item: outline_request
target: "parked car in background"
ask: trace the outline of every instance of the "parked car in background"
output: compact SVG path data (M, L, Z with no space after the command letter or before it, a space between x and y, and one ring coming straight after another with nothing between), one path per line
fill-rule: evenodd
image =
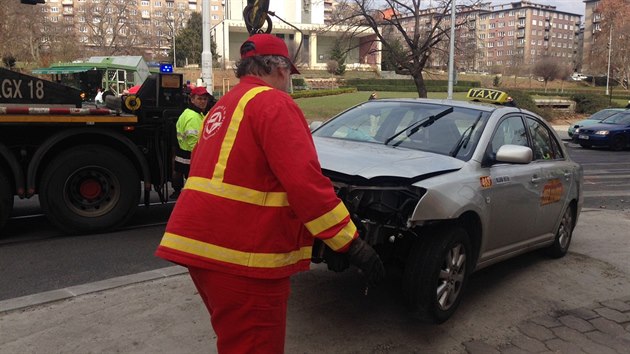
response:
M574 73L571 75L571 79L575 81L581 81L586 79L587 77L588 76L578 73Z
M570 125L568 129L568 133L569 137L573 137L574 132L578 128L587 126L592 125L598 123L607 118L617 113L622 112L627 110L624 108L609 108L598 111L586 119L574 123L574 124Z
M574 134L573 140L581 146L585 148L598 147L608 147L612 150L618 151L630 147L630 110L625 110L624 112L620 112L609 117L596 124L590 125L585 127L577 128Z
M422 319L437 323L446 321L458 307L466 284L473 271L535 249L545 248L552 257L563 257L567 252L583 201L583 168L571 159L554 130L540 117L528 111L502 105L426 99L376 99L353 107L314 129L313 136L323 173L331 179L337 194L347 207L361 237L376 249L391 274L401 274L402 289L413 314ZM473 89L467 96L473 100L506 103L507 93L488 89ZM328 250L314 247L314 254L325 255Z

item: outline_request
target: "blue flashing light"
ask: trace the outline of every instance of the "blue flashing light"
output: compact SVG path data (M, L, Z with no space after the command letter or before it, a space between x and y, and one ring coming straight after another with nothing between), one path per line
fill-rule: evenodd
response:
M173 71L173 65L171 64L161 64L160 67L160 72L165 73L172 73Z

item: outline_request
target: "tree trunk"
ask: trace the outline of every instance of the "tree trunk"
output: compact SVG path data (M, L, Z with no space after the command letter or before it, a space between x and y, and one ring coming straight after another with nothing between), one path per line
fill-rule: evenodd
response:
M426 87L424 83L424 79L422 73L423 72L419 72L413 75L412 75L415 85L416 85L419 98L427 98L427 92Z

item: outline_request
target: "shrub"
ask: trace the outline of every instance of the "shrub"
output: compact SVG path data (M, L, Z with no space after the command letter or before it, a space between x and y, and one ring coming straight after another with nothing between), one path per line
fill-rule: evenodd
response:
M299 98L318 97L332 95L336 95L346 93L356 92L356 88L352 87L347 87L343 88L336 89L318 90L314 90L300 91L292 93L291 97L295 99Z
M525 109L537 114L541 116L546 119L550 120L552 118L551 110L544 110L537 107L534 101L528 92L524 91L516 90L510 90L508 93L514 100L519 108Z
M499 87L501 84L501 80L499 76L498 75L494 77L493 82L493 86L495 87Z
M591 114L610 106L609 98L605 96L598 94L575 94L570 97L576 102L575 112L578 113Z

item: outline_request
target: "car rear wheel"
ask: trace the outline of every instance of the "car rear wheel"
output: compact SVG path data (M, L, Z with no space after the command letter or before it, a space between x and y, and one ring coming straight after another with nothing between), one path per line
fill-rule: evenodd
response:
M13 194L9 179L4 172L0 170L0 230L3 228L12 211L13 205ZM2 235L0 232L0 236Z
M610 146L611 150L618 151L619 151L623 150L626 146L627 145L625 137L621 135L618 135L614 137L613 138Z
M554 258L560 258L566 255L568 251L572 237L572 233L575 225L573 208L572 206L568 206L563 215L561 219L560 224L557 231L555 236L554 243L547 249L547 253Z
M442 323L449 319L458 307L472 267L471 263L472 257L469 237L466 231L458 226L448 226L433 229L425 239L418 240L412 248L405 270L403 284L405 294L413 315L421 320L436 323Z
M81 233L104 232L117 227L121 225L131 217L139 201L140 185L138 174L130 160L120 153L114 150L103 146L89 145L82 145L62 153L48 165L41 179L40 193L40 200L44 213L54 225L68 233Z

